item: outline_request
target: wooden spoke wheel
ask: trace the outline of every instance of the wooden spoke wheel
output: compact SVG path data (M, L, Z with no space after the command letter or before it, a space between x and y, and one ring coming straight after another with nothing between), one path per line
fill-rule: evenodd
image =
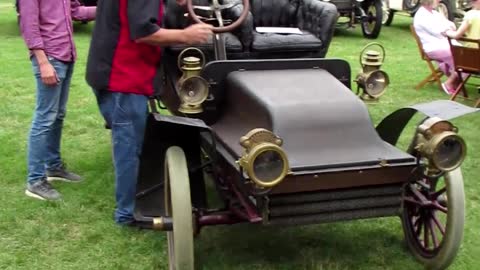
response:
M407 185L404 191L402 221L405 236L408 247L417 259L424 264L427 269L445 269L452 263L458 251L462 241L463 236L465 203L463 181L462 173L460 168L451 172L447 173L442 177L435 179L424 179Z
M168 149L166 153L165 164L165 201L166 215L172 217L173 229L174 230L167 232L168 244L169 270L194 270L194 248L193 233L192 210L190 190L190 184L186 159L183 150L177 146L173 146Z

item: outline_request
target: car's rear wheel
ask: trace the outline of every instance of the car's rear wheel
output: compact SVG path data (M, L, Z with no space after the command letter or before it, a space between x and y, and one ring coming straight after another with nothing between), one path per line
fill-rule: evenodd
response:
M371 0L373 1L368 1L364 4L363 8L366 13L366 18L363 19L361 24L362 28L363 35L367 38L371 38L372 39L377 38L380 32L382 24L383 13L382 4L382 0Z
M449 20L453 21L454 19L454 13L451 2L447 0L441 0L436 8L439 13Z
M434 179L422 179L416 182L408 184L405 188L404 192L402 216L402 223L407 244L413 255L429 269L445 269L451 264L457 253L461 244L463 236L465 203L463 181L462 173L460 168L448 173L442 177Z
M390 9L384 9L382 20L382 24L386 26L390 26L393 20L395 13L395 11Z
M192 210L190 190L190 183L185 155L182 149L176 146L172 146L166 151L165 166L165 205L166 215L172 217L173 229L174 230L167 232L168 247L169 265L170 270L194 270L194 251L193 228Z

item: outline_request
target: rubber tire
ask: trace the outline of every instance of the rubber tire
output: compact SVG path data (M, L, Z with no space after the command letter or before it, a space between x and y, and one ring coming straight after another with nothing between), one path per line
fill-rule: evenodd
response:
M382 18L383 20L383 25L386 26L390 26L392 22L396 11L395 11L391 9L388 12L387 18ZM384 12L382 16L386 15L385 14Z
M426 269L436 269L434 270L446 269L453 261L457 254L462 242L463 236L465 216L465 198L463 180L461 169L457 167L457 169L444 175L445 179L447 192L448 204L447 224L445 228L445 236L440 251L435 256L427 258L422 256L417 250L419 248L415 245L415 241L412 237L412 231L405 225L406 211L402 211L402 223L407 244L410 250L417 260L424 264Z
M368 11L369 7L373 4L375 7L376 16L376 20L375 25L371 33L368 33L365 24L365 22L361 22L362 32L364 37L371 39L373 39L377 38L380 33L381 28L382 24L383 11L382 6L382 1L380 0L369 0L371 1L366 1L366 3L363 7L366 12L368 13Z
M169 264L169 270L194 270L194 251L193 228L192 208L190 190L190 182L188 174L188 169L185 154L181 147L173 146L167 150L165 160L165 205L166 215L172 217L173 226L173 230L167 233Z
M447 10L448 20L453 21L454 19L454 10L450 1L448 0L442 0L439 2L439 6L442 5L444 5Z

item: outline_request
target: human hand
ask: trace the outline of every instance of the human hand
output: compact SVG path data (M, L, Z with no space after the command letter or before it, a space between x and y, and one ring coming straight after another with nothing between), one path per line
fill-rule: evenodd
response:
M46 85L49 86L54 86L58 84L59 80L56 72L53 66L48 62L39 65L40 73L42 82Z
M200 23L198 23L190 26L184 29L184 35L185 35L184 39L185 43L190 45L195 44L203 43L207 42L208 38L212 33L213 26L208 24Z

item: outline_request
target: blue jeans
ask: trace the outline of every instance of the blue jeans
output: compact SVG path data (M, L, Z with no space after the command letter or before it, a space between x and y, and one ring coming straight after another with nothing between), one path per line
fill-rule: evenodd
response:
M58 169L62 164L60 153L60 146L63 123L66 113L66 106L68 98L70 84L74 66L73 62L67 63L48 57L49 61L55 69L60 82L54 86L47 86L42 82L38 63L35 57L31 57L32 65L37 87L36 94L36 105L28 141L28 176L27 181L31 184L45 177L45 169L50 170Z
M116 206L114 218L117 223L127 223L133 221L133 213L135 205L136 187L139 168L139 163L143 142L146 122L148 114L147 97L142 95L130 94L100 90L94 90L100 111L106 122L111 128L112 134L113 158L115 173Z

